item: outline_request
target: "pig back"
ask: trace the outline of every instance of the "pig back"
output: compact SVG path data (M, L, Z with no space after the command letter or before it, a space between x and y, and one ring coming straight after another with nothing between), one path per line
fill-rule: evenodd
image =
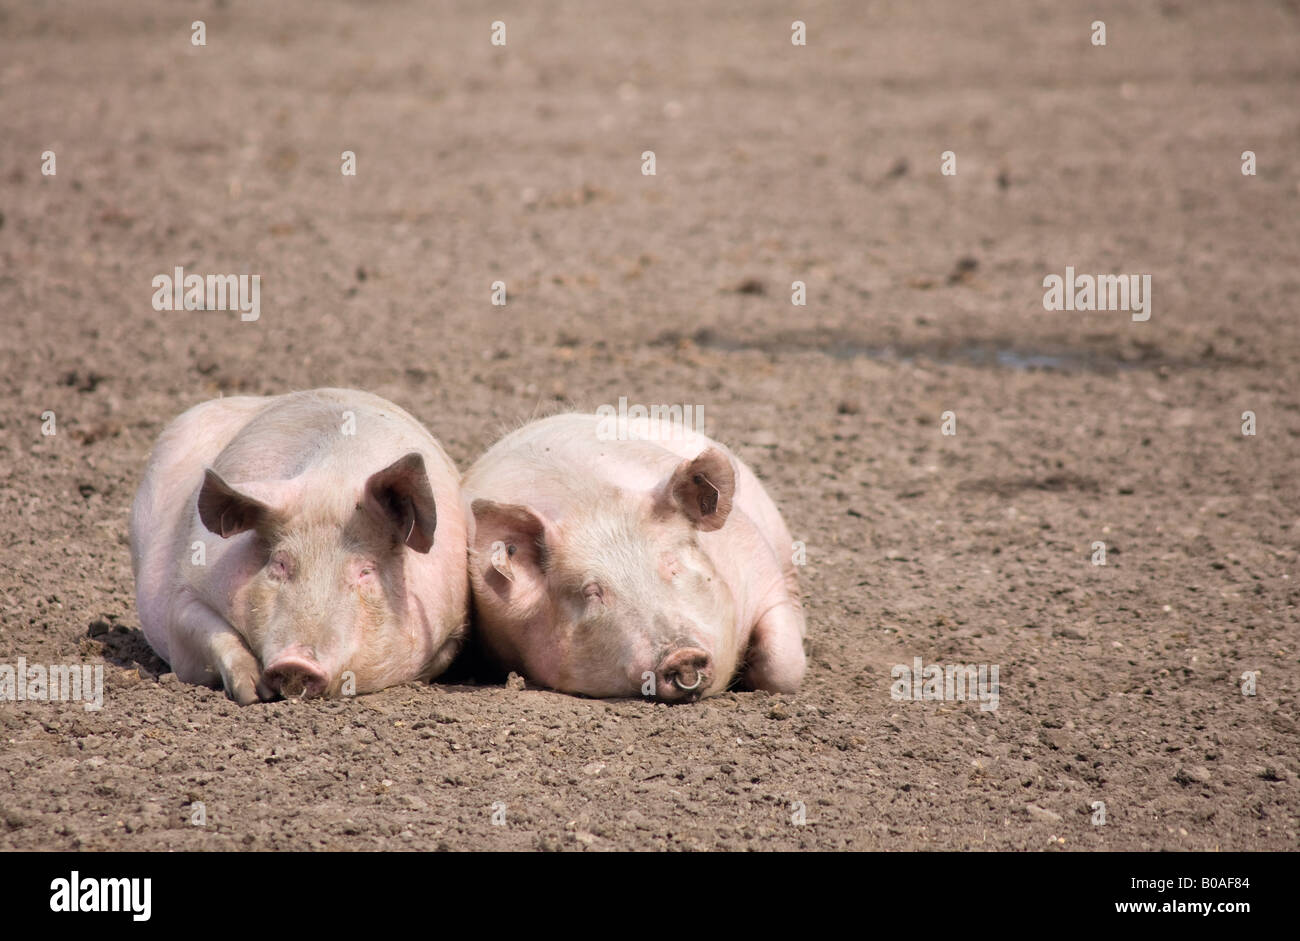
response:
M421 453L441 511L442 500L452 497L459 477L442 447L426 428L401 408L377 396L355 390L323 389L288 394L271 399L268 406L257 411L212 460L212 468L233 484L243 481L292 479L312 471L329 470L343 480L357 482L412 450Z
M590 499L593 475L604 487L646 492L661 484L682 460L692 459L711 446L729 455L737 470L733 512L738 509L753 523L778 559L789 560L791 539L779 510L749 466L722 444L688 427L646 418L627 421L627 440L601 440L601 417L591 414L569 413L542 419L521 427L494 444L466 474L464 488L467 501L483 495L497 501L529 504L556 520L562 518L570 501ZM789 566L787 581L793 583L793 566Z

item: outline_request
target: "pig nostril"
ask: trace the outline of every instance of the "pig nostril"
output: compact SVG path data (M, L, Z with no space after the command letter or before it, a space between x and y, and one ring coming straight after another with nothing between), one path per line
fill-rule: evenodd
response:
M665 687L665 693L669 698L680 701L687 701L703 695L705 688L710 681L711 658L703 648L692 646L682 646L673 650L662 660L657 673Z
M281 694L286 698L305 698L314 685L312 678L304 674L290 674L284 677L280 685Z
M322 694L328 685L328 679L318 665L302 661L275 662L265 672L266 682L282 696L287 699L312 697Z
M702 681L702 674L697 672L695 675L695 682L689 685L685 684L681 673L673 675L673 682L680 690L689 692L698 688Z

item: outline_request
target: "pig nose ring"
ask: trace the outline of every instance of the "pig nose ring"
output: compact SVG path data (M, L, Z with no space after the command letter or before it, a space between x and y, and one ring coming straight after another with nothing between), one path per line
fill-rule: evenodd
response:
M691 691L696 689L700 685L703 675L697 672L694 684L687 686L682 683L680 675L674 675L673 682L681 691Z

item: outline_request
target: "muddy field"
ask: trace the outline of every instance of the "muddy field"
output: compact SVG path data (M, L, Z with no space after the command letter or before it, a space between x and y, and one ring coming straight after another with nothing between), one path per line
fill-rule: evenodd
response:
M0 26L0 663L102 664L105 706L0 701L0 849L1146 849L1296 849L1300 827L1300 571L1300 322L1300 6L1294 2L698 3L321 4L3 3ZM125 528L130 501L155 435L182 409L219 393L273 393L325 385L362 387L392 399L426 422L464 468L504 429L530 416L609 403L687 403L763 477L805 550L810 672L797 696L731 692L689 707L586 700L505 683L470 661L449 678L342 701L284 701L241 709L215 691L178 684L139 633ZM261 314L154 310L151 279L175 269L261 275ZM1151 313L1044 310L1044 277L1077 272L1152 275ZM891 667L923 663L997 665L1000 705L891 698ZM807 46L791 45L793 17L807 22ZM506 23L506 46L491 45L493 19ZM1092 45L1092 21L1106 22L1106 46ZM792 281L806 283L806 306L791 304ZM341 173L343 150L356 153L356 176Z

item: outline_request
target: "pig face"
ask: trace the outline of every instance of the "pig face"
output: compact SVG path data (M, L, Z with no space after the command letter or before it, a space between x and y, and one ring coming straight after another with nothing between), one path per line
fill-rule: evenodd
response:
M200 519L208 529L225 539L242 536L248 550L240 553L229 617L262 665L262 692L290 697L338 694L348 670L353 673L358 694L387 684L386 670L406 663L410 641L405 632L405 552L429 552L436 524L436 506L421 454L413 452L369 477L359 493L307 480L229 485L214 470L207 469L198 504Z
M735 599L700 543L700 533L719 529L728 517L736 474L729 457L712 447L693 460L685 461L653 491L635 495L621 490L583 494L557 523L531 507L476 499L472 507L476 522L471 571L480 617L493 636L489 641L506 660L516 662L534 680L558 690L602 697L651 695L665 701L691 700L726 687L736 668Z

